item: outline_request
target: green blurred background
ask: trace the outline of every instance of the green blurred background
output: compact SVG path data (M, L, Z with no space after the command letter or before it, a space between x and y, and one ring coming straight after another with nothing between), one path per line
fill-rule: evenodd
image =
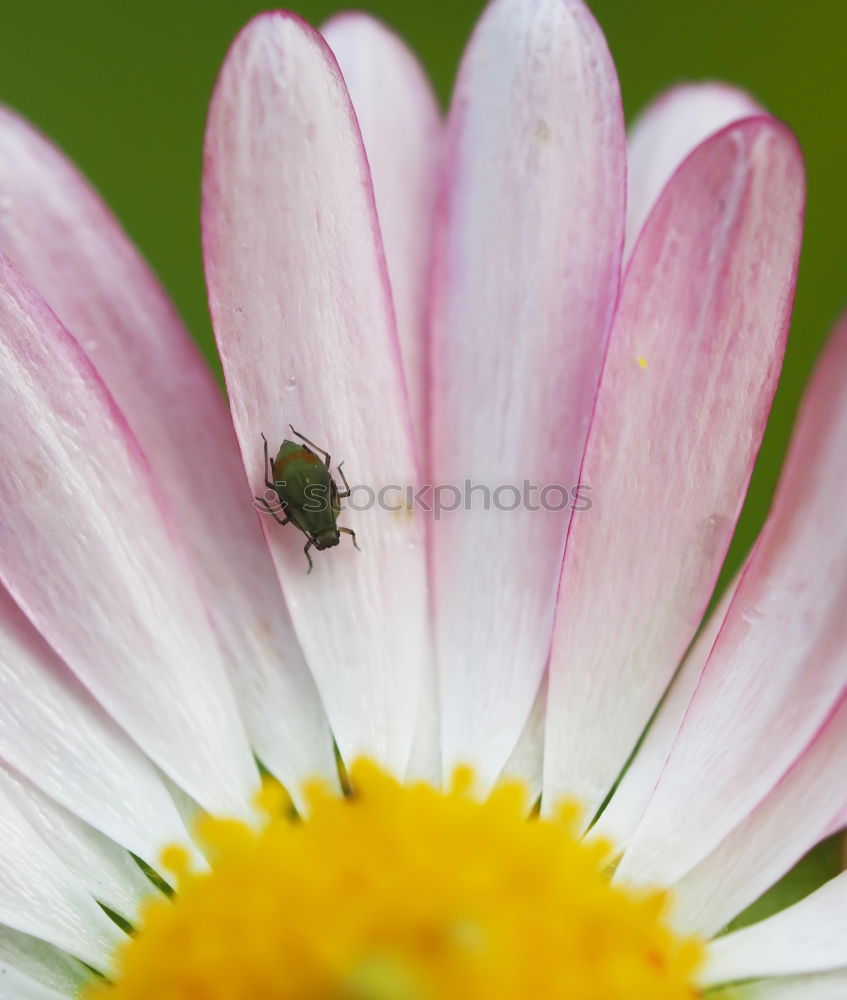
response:
M242 24L262 7L248 0L150 0L124 3L113 0L31 0L27 3L4 1L0 13L0 100L21 110L61 145L101 190L163 279L209 358L213 352L200 263L198 215L200 158L206 106L215 75L231 39ZM766 512L799 397L826 334L847 298L847 196L843 190L847 145L845 54L847 4L820 0L718 0L669 2L665 0L593 0L591 5L605 31L618 66L628 117L665 86L682 79L723 78L746 87L798 132L810 168L808 222L793 329L779 395L730 562L734 564L749 545ZM383 17L416 48L446 103L461 48L483 4L479 0L374 0L358 5ZM295 9L316 24L342 7L330 0L300 0Z

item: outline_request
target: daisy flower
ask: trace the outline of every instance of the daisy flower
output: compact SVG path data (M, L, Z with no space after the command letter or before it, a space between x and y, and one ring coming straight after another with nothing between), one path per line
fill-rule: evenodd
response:
M818 843L847 825L847 675L843 493L847 470L847 323L837 329L809 387L771 514L743 568L704 622L769 414L788 328L801 238L805 174L795 137L748 96L723 85L682 86L659 98L626 137L616 74L601 32L581 0L492 0L469 43L444 122L415 57L385 28L362 14L335 18L319 34L287 12L258 16L234 41L211 100L203 172L203 247L210 303L230 408L148 268L90 187L56 149L11 111L0 115L0 999L437 1000L561 997L570 1000L835 1000L847 996L847 874L837 875L764 920L726 929ZM360 540L303 558L304 537L269 514L262 434L275 452L295 427L375 502L349 504L337 521Z

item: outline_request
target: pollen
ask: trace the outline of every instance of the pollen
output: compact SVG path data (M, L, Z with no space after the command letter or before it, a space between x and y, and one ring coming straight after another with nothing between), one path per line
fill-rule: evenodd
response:
M86 1000L464 1000L523 1000L536 997L567 1000L692 1000L699 995L694 984L704 951L699 941L677 937L667 923L668 898L661 892L632 893L609 883L610 845L577 839L577 809L566 805L550 818L529 818L529 800L522 786L505 783L486 798L474 795L472 773L460 770L447 792L422 784L402 785L365 760L350 770L350 794L340 798L318 784L308 787L305 816L298 818L285 800L264 795L269 818L259 829L228 819L203 819L197 837L211 864L207 872L192 872L184 852L170 848L164 861L175 874L176 895L148 903L139 929L118 957L118 978L88 991Z
M639 365L642 369L646 369L648 365L647 359L643 356L639 356L637 360Z

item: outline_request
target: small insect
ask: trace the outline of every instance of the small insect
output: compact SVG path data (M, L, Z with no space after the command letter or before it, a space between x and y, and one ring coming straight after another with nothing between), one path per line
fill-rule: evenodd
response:
M350 496L350 488L343 471L343 462L338 465L338 471L346 491L340 493L330 472L331 456L290 426L293 434L305 444L286 439L282 442L275 460L269 457L267 440L264 434L265 484L278 498L285 516L283 520L265 498L256 497L256 502L282 525L293 523L308 539L304 549L311 573L313 564L309 551L312 546L320 550L339 545L341 532L350 535L355 548L360 551L354 531L336 524L341 509L340 500Z

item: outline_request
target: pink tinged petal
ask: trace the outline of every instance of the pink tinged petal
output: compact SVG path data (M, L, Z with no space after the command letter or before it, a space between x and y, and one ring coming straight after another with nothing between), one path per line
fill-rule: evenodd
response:
M656 714L644 739L592 830L593 835L610 840L618 850L624 848L642 818L669 756L689 705L722 624L737 584L737 580L729 587L693 644Z
M239 697L253 744L265 764L295 791L303 777L316 773L334 774L331 739L315 687L296 640L255 513L226 404L214 380L155 278L94 191L62 154L18 117L0 108L0 251L10 256L44 296L65 325L81 343L125 415L146 456L170 510L174 527L184 541Z
M72 813L155 867L164 844L187 841L188 835L154 766L96 703L25 618L4 589L0 585L0 759Z
M677 881L711 852L763 800L813 740L847 689L847 573L847 522L844 517L843 491L847 476L847 325L844 321L825 352L808 390L770 515L746 569L654 797L617 872L634 881Z
M787 872L817 843L828 835L834 816L841 812L847 799L847 790L844 786L844 770L847 757L847 699L846 695L832 717L780 783L718 847L675 886L674 924L682 930L708 936L714 935Z
M0 923L21 933L32 935L70 953L98 970L109 972L114 949L126 940L125 936L37 834L0 787L0 842L3 846L0 856Z
M428 319L432 238L441 138L440 116L434 93L419 62L405 44L377 20L364 14L346 14L334 17L320 30L338 60L357 116L372 175L375 197L391 284L406 383L420 452L425 430L425 347Z
M629 259L633 246L660 194L679 166L698 145L734 121L762 113L762 108L745 92L729 85L717 83L682 84L660 95L636 120L630 130L628 144L626 251L625 258Z
M4 258L0 258L0 405L4 430L0 443L0 523L0 578L28 617L100 703L157 764L211 812L245 814L257 783L257 774L217 648L209 632L205 613L181 552L167 526L144 460L120 413L82 352L37 294Z
M741 507L777 381L789 319L801 236L804 182L801 157L794 137L779 123L764 117L736 124L703 144L677 172L650 218L627 271L580 479L594 488L592 510L574 515L566 551L550 667L544 795L549 809L563 796L574 796L593 813L611 789L692 640L712 592Z
M464 57L450 114L436 260L431 402L433 482L461 488L468 480L480 488L529 482L536 490L517 510L483 512L480 489L471 497L476 509L445 512L434 530L433 567L446 774L461 760L475 764L483 784L493 783L515 746L531 710L546 662L568 511L537 510L542 486L575 484L618 285L624 214L624 134L618 84L603 35L581 0L494 0L482 17ZM509 506L516 502L512 491L494 498ZM559 492L547 497L548 505L559 504Z
M91 973L79 962L67 954L38 939L0 925L0 971L0 989L0 999L19 1000L27 996L26 992L17 993L10 984L15 982L13 973L23 976L26 982L36 984L32 986L32 996L38 996L37 990L38 986L54 991L53 995L78 997L81 993L83 985L91 981ZM2 990L5 984L11 992L4 994Z
M0 766L0 787L36 832L62 861L68 869L94 898L132 923L137 922L142 902L157 892L129 853L57 804L27 781Z
M767 919L720 938L711 944L706 967L702 976L702 984L707 985L770 976L784 976L830 971L847 967L847 872L844 872L799 902Z
M14 967L0 961L0 1000L63 1000L73 994L56 990L34 979L26 973Z
M351 481L373 488L417 482L412 432L368 167L349 97L334 59L321 37L292 15L270 14L255 19L236 40L225 62L211 105L205 153L203 212L204 247L211 308L242 452L256 493L265 492L261 432L276 451L284 438L293 438L289 423L345 464ZM291 526L284 531L268 516L261 518L301 643L317 681L340 751L345 758L367 752L402 774L410 755L420 684L427 610L422 519L373 507L366 511L344 510L339 523L357 531L361 552L344 535L338 550L314 554L315 570L308 576L302 536Z

